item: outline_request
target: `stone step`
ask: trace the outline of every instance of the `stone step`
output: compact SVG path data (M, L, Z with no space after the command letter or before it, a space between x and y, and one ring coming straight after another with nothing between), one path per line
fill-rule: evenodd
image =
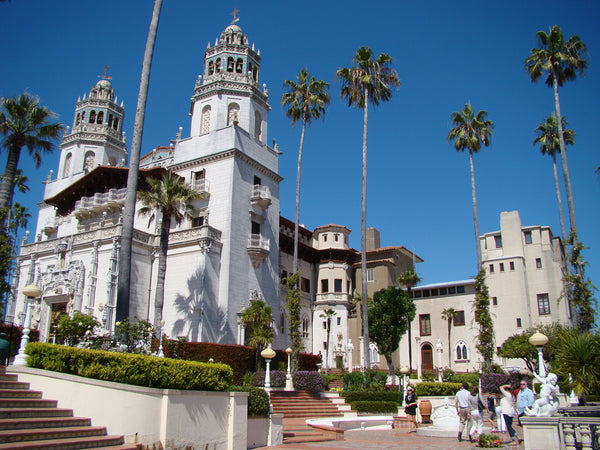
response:
M63 438L48 440L27 441L4 443L0 444L0 450L34 450L41 449L64 450L73 450L89 448L94 448L99 449L103 448L131 450L138 448L134 445L123 445L123 436L90 436L92 437L70 438Z
M18 379L18 375L16 374L7 374L3 373L5 374L0 374L0 381L17 381Z
M69 427L47 428L19 430L0 430L0 443L9 443L46 440L65 439L88 437L97 437L107 435L105 427L84 426L82 427Z
M33 428L47 428L70 427L80 427L91 426L91 419L78 417L32 417L28 418L0 419L0 430L32 429Z
M34 391L27 389L0 389L0 399L23 398L27 398L42 399L42 392L38 391Z
M23 418L55 417L72 417L73 413L71 409L53 408L7 408L5 409L0 409L0 419Z
M30 384L26 382L10 381L4 381L0 380L0 389L28 389L30 388Z
M9 399L0 399L0 410L4 408L57 408L57 400L34 399L11 398Z

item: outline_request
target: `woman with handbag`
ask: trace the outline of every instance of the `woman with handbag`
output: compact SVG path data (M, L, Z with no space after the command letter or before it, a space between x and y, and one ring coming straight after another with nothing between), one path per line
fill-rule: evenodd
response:
M418 426L416 419L417 397L414 393L412 387L408 385L407 389L407 393L405 397L405 408L404 410L407 416L408 420L408 433L412 432L412 426L414 423L415 433Z

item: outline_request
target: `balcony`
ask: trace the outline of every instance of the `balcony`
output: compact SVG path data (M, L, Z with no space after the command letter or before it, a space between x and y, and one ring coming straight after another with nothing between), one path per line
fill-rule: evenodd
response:
M119 189L111 189L107 192L103 193L97 193L91 197L83 197L75 203L74 213L77 218L80 219L92 216L102 212L109 212L121 208L125 201L126 195L126 188Z
M58 218L56 217L52 217L47 219L42 227L42 231L48 236L52 235L57 232L58 226Z
M202 178L203 179L197 179L190 182L191 187L201 194L202 199L206 199L210 196L209 183L207 180Z
M331 292L327 293L321 293L316 295L316 302L317 304L321 303L326 304L343 304L348 305L351 299L351 295L346 293Z
M260 266L261 262L269 255L270 251L270 241L259 234L250 234L248 240L248 253L251 259L253 266L256 267Z
M258 185L254 185L252 191L250 198L250 201L253 206L257 206L264 210L271 205L271 198L270 189L266 186Z

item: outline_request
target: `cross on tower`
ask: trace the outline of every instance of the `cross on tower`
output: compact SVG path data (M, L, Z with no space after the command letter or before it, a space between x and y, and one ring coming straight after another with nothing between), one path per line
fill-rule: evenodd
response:
M104 75L98 75L98 78L101 78L107 80L111 80L112 78L112 77L107 75L108 69L111 67L107 64L103 67L104 71Z
M241 11L234 7L234 10L229 14L233 16L233 20L232 20L231 24L235 24L238 20L239 22L239 17L237 17L237 14Z

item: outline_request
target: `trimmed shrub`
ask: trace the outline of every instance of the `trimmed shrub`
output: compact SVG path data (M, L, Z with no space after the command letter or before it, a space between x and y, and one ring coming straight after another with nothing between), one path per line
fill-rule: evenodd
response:
M522 377L518 372L514 372L509 374L481 374L481 391L483 392L500 393L499 387L506 384L510 384L514 388L519 387L519 382Z
M357 401L367 401L372 402L377 401L394 402L398 405L401 405L403 401L403 396L402 392L395 391L354 391L350 392L342 392L341 395L347 403L353 403Z
M276 388L285 387L286 379L286 375L283 371L275 370L270 372L270 386ZM265 384L265 371L259 371L252 374L252 386L263 387Z
M232 386L227 390L234 392L249 392L248 403L248 416L269 416L270 402L269 396L265 390L254 386Z
M360 413L392 413L396 414L398 410L397 403L392 401L356 401L351 403L351 409L356 411Z
M432 371L423 371L421 375L422 380L425 382L433 382L435 379L434 372Z
M457 373L450 377L449 381L455 383L460 383L467 382L471 388L471 386L479 385L480 373L471 372L473 373Z
M416 396L454 396L462 387L461 383L449 383L427 382L416 384L415 389Z
M299 391L320 392L323 390L323 385L321 375L319 372L305 371L297 371L292 377L294 388Z
M26 352L29 356L27 364L31 367L102 380L149 387L167 389L223 391L231 384L233 374L231 368L224 364L189 362L138 354L132 354L75 348L43 343L30 343L27 347Z

